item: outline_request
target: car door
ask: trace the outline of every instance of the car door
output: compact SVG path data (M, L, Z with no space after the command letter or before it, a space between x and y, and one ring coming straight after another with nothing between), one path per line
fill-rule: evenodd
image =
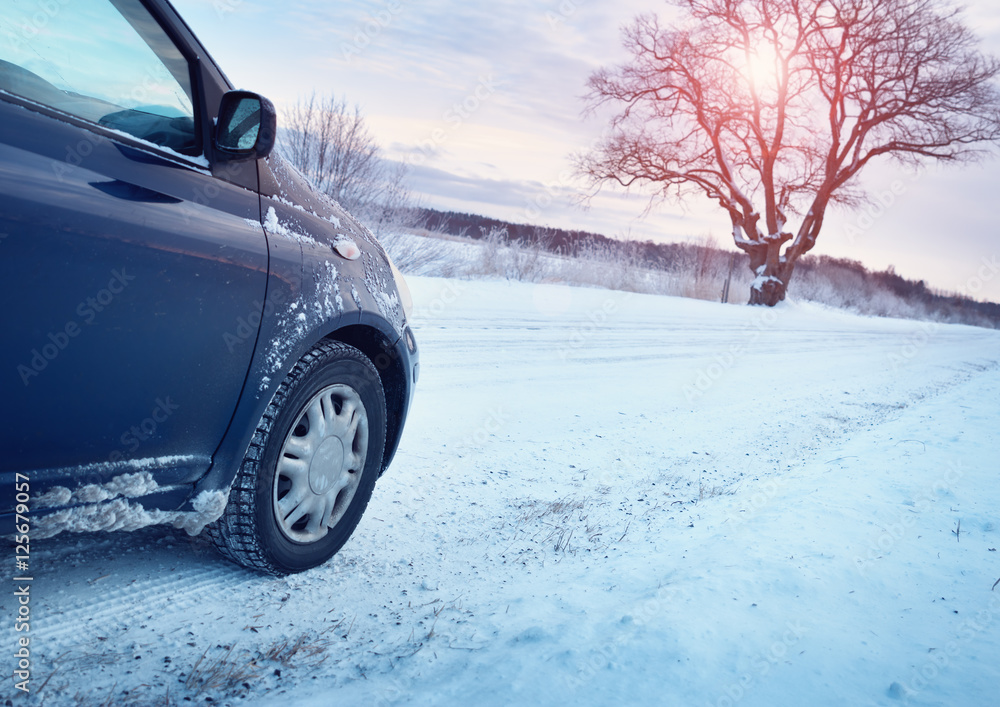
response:
M267 255L254 169L230 169L228 179L218 179L207 159L211 127L204 95L217 96L225 87L205 88L206 75L182 32L137 0L104 0L86 3L51 3L53 11L42 17L34 3L7 4L0 41L0 295L4 304L0 373L2 383L0 473L31 472L35 480L48 481L98 482L125 472L148 471L162 485L195 479L205 471L228 426L245 381L267 290Z

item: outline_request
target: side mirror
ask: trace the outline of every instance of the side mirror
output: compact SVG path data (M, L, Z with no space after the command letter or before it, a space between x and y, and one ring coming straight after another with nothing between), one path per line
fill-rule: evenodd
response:
M277 127L276 113L273 104L264 97L252 92L236 90L227 92L222 98L217 123L215 138L215 147L226 158L232 160L257 159L266 157L274 147Z

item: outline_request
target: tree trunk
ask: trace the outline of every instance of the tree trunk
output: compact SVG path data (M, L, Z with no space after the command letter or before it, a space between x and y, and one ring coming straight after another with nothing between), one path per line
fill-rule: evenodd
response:
M750 268L756 276L751 286L749 305L763 305L772 307L784 300L792 268L786 266L781 262L780 253L781 243L771 243L767 248L763 258L756 258L751 254Z
M749 302L750 305L759 305L774 306L779 302L784 300L787 288L787 283L774 276L765 276L764 277L758 276L752 285Z

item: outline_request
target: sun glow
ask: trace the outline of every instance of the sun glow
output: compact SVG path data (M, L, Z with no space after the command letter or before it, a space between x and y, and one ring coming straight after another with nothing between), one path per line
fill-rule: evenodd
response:
M777 51L769 44L763 43L748 55L744 54L742 58L742 67L741 72L746 80L750 83L757 92L772 90L776 89L779 83L779 59Z

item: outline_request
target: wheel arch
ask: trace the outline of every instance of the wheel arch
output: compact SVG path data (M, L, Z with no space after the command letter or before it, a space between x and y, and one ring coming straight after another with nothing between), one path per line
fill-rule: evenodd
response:
M401 335L386 320L362 312L361 321L345 324L325 333L321 330L315 331L294 349L287 361L288 369L307 351L324 340L338 341L355 347L371 361L379 374L386 403L387 427L380 474L388 468L396 451L405 421L415 381L418 354L407 326ZM179 510L191 510L193 499L203 492L228 489L236 477L256 425L270 398L270 394L263 396L252 396L240 402L248 407L238 410L227 434L215 456L209 469L195 484L191 494ZM272 393L280 383L278 379L272 383Z
M362 352L372 363L378 372L381 380L387 409L386 445L384 450L381 470L384 474L391 461L399 442L409 403L411 382L407 374L408 356L403 355L406 351L405 336L393 341L377 328L364 324L355 324L342 327L328 334L324 339L341 342L352 346Z

